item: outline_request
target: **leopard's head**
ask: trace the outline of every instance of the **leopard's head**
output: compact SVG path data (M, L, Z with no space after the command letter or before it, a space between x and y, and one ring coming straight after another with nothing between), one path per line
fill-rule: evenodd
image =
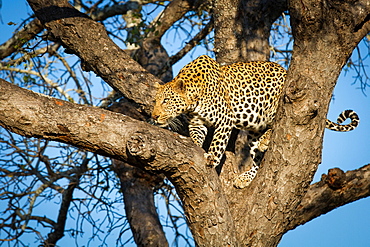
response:
M175 78L174 80L164 85L161 85L158 90L155 99L156 102L152 114L152 118L156 124L162 127L168 126L172 120L181 114L186 113L188 108L189 104L188 98L186 94L186 87L184 82L179 78Z
M160 86L155 98L156 102L152 114L152 118L156 124L162 127L168 126L171 122L174 119L181 114L188 113L194 110L198 102L203 96L204 90L211 82L215 83L218 79L219 73L219 66L217 62L211 58L205 55L203 55L185 66L172 81L164 85Z

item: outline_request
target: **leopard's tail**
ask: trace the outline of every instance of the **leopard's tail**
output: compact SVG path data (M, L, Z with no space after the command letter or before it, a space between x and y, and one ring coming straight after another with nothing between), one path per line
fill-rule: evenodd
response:
M356 128L358 125L360 121L358 116L357 113L352 110L344 110L339 116L337 120L337 123L335 123L327 119L326 122L326 128L334 131L339 131L343 132L350 131ZM341 125L347 118L351 119L351 121L349 124Z

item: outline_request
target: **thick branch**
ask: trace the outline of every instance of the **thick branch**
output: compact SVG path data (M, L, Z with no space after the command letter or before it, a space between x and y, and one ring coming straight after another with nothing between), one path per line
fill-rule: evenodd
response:
M147 172L123 162L113 160L113 165L114 169L121 181L122 192L124 196L126 213L136 243L140 246L168 246L167 241L158 217L154 203L153 191L154 183L158 183L163 180L163 176L159 176L155 174ZM174 0L158 16L151 25L156 28L144 38L140 49L134 49L131 56L143 66L146 70L160 78L165 82L172 80L173 76L171 66L161 73L163 66L170 58L160 42L160 38L174 22L181 18L192 6L189 1L179 0ZM123 108L117 108L119 112L124 113Z
M36 15L53 36L53 38L59 42L66 48L68 52L75 54L81 59L84 70L92 70L117 91L121 92L125 97L141 105L145 112L149 113L153 104L155 89L160 81L141 67L138 63L134 61L109 38L103 25L96 22L72 7L66 0L62 1L52 0L28 0L29 4L34 11Z
M297 208L296 215L290 223L290 228L292 229L309 221L336 208L362 198L370 196L370 165L366 165L358 169L351 171L344 172L338 168L330 169L327 175L323 174L321 181L311 185Z
M105 6L105 7L96 11L90 16L93 20L97 21L101 21L113 16L126 14L129 10L138 9L140 4L136 1L129 1L123 4L114 4L109 6Z
M201 246L214 246L218 245L225 246L236 246L235 232L228 205L215 170L206 167L203 150L195 145L190 139L130 118L123 115L96 108L79 105L34 93L0 79L0 125L20 135L37 137L66 143L100 154L124 161L136 166L155 172L163 173L169 178L176 188L178 193L182 200L189 224L196 242Z
M25 136L30 136L58 141L77 146L93 152L112 157L128 160L133 159L133 156L126 153L125 142L136 142L130 138L134 136L136 131L153 130L147 134L161 131L161 129L153 127L143 122L132 119L123 115L100 109L79 105L53 98L48 97L26 90L0 79L0 103L1 112L0 119L1 126L10 130L15 133ZM152 157L153 155L149 149L147 153L141 155ZM120 130L114 129L119 127Z

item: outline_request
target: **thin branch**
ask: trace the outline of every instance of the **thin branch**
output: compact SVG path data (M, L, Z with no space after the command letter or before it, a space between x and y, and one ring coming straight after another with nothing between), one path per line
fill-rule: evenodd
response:
M52 88L56 89L59 93L65 97L66 99L71 100L73 99L69 94L56 83L54 82L50 79L40 73L36 71L32 70L21 69L13 67L5 67L1 65L0 64L0 69L3 70L12 71L25 74L36 76L38 77L46 83Z
M50 219L45 216L37 216L25 214L22 214L20 210L15 210L15 214L22 220L31 221L29 220L34 220L40 223L43 222L44 222L54 227L56 223L56 222ZM24 227L27 228L29 227Z
M42 184L39 188L35 190L32 197L30 195L29 200L29 206L25 219L25 221L21 227L21 230L24 231L25 231L26 228L30 219L30 217L32 214L32 213L36 200L41 193L47 188L48 188L48 185L46 184Z
M32 39L36 37L37 34L41 32L44 28L40 21L37 19L32 20L32 21L25 25L26 26L16 33L8 40L4 43L0 45L0 60L1 60L10 55L19 49L27 42Z
M74 8L66 1L43 1L29 0L29 4L37 15L41 22L45 24L56 40L66 48L69 53L77 54L80 58L82 62L82 68L86 71L93 71L117 91L121 92L127 98L140 104L145 112L150 113L154 99L154 92L160 81L150 74L134 61L108 37L104 26L92 20L85 15Z
M22 56L13 60L1 61L0 64L4 67L9 66L13 66L18 65L29 60L34 57L38 56L39 55L43 55L47 53L50 55L55 54L58 49L59 49L60 45L58 44L54 44L52 45L48 45L39 49L24 53Z
M67 217L71 203L73 198L73 194L74 190L78 187L82 173L80 173L71 179L69 184L67 188L63 193L62 200L59 211L57 221L54 226L54 228L52 232L48 234L48 238L43 242L43 246L48 247L55 246L58 240L60 240L64 235L65 228ZM87 170L87 165L90 160L91 159L85 158L81 165L80 169L83 170Z
M84 103L84 104L91 105L91 104L86 97L86 92L83 90L81 85L78 79L76 74L73 69L72 69L68 63L65 58L56 53L55 52L56 57L60 60L69 73L71 77L75 83L77 88L76 92L82 99Z
M178 52L174 55L170 57L168 61L161 69L162 73L166 71L182 58L192 49L196 46L212 31L213 27L213 20L211 19L203 29L199 32Z

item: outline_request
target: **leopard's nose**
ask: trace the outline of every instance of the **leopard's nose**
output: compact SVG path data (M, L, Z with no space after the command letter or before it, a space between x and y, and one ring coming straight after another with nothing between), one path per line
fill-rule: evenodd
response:
M152 118L153 120L157 120L159 117L159 115L152 115Z

